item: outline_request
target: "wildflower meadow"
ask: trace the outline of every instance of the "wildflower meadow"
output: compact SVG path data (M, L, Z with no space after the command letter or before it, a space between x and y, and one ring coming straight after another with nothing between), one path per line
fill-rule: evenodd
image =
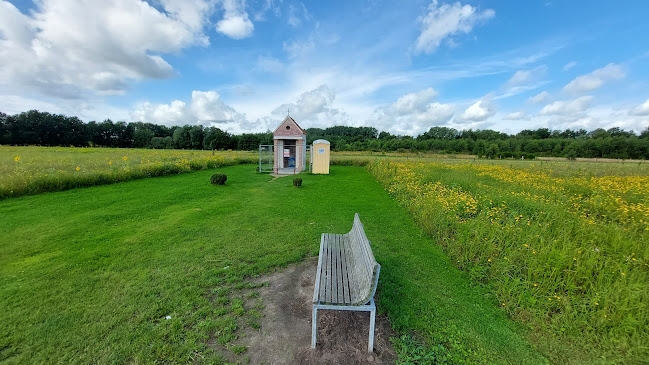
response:
M538 162L519 163L512 166L469 162L395 162L377 160L368 165L369 170L401 204L407 207L419 225L441 245L449 257L474 280L493 289L499 305L513 317L530 328L545 353L562 352L563 346L588 352L602 359L616 361L639 361L647 356L649 339L649 238L649 176L628 174L617 176L609 175L611 166L606 166L606 174L598 174L596 170L582 171L577 163L540 167Z
M242 151L217 151L175 150L51 147L22 147L0 146L0 199L52 191L57 191L86 186L99 185L148 177L175 174L242 163L256 163L256 154Z

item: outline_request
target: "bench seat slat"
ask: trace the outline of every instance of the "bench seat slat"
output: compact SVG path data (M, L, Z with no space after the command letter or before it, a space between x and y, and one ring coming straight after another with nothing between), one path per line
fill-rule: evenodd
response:
M326 234L322 234L321 237L321 241L320 246L318 263L315 282L313 302L315 303L319 301L320 293L321 272L322 268L322 263L323 251L325 239Z
M331 268L332 270L331 259L333 242L330 241L328 245L328 249L326 259L326 286L324 302L327 303L331 303L331 293L332 281Z
M338 298L338 286L340 278L340 275L338 275L338 253L340 252L340 248L338 246L338 236L336 235L333 242L333 250L331 250L331 301L328 303L339 303Z
M341 249L342 249L341 240L337 237L336 242L335 262L336 262L335 268L336 280L337 283L335 291L335 298L334 303L345 303L342 295L344 283L344 279L342 275L341 264L342 266Z
M341 239L341 265L343 288L343 304L347 305L351 304L349 283L350 279L349 277L348 260L348 251L347 249L348 245Z
M325 234L325 238L323 242L323 255L321 259L322 260L321 275L320 293L319 294L318 302L323 302L326 296L325 294L326 290L327 280L327 260L328 248L330 240L330 234Z

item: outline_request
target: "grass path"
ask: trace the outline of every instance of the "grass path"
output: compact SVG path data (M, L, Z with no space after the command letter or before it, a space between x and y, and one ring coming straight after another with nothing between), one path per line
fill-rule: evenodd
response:
M541 363L545 360L525 342L521 329L507 319L490 296L469 284L468 278L454 267L435 244L416 225L412 218L363 168L332 166L330 176L304 175L302 189L293 188L290 177L269 182L270 176L256 174L254 165L241 165L218 169L229 176L226 186L210 186L208 180L213 170L11 199L0 202L0 326L0 362L29 363L57 362L70 363L178 362L219 363L220 359L206 343L211 339L227 345L236 335L242 316L254 312L254 308L244 308L231 294L246 278L318 253L320 232L344 233L350 229L354 212L360 214L382 269L379 283L378 308L387 312L394 326L403 334L413 331L426 341L424 348L407 335L395 342L404 359L430 353L437 361L489 363Z

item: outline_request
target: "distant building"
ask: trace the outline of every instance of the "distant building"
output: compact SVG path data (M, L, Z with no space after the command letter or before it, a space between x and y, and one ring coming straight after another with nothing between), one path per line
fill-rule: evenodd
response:
M306 131L299 126L293 118L287 116L273 133L274 145L274 164L273 169L276 174L294 174L302 172L306 169Z

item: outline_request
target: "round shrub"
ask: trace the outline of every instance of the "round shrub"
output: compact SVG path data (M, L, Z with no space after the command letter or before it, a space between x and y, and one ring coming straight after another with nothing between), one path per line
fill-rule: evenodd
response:
M301 187L302 183L302 178L294 178L293 181L293 185L296 187Z
M211 184L216 185L224 185L227 179L227 175L220 173L215 173L217 174L213 174L210 179Z

